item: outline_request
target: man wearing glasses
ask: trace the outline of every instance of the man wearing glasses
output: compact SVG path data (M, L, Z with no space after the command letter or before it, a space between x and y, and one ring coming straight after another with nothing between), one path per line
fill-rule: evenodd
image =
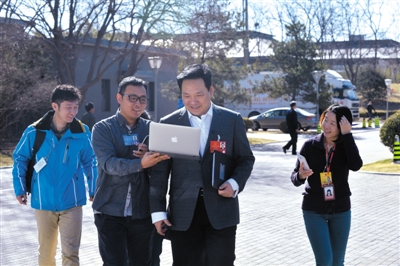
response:
M98 160L98 169L99 173L93 206L96 226L98 231L99 249L104 265L150 265L151 255L151 241L154 230L151 220L149 206L149 175L146 169L169 157L165 155L161 156L157 153L149 154L147 147L147 139L149 132L149 125L151 121L141 118L148 102L147 93L147 84L142 80L135 77L127 77L120 82L116 97L120 107L114 115L95 124L93 128L92 142L93 148Z

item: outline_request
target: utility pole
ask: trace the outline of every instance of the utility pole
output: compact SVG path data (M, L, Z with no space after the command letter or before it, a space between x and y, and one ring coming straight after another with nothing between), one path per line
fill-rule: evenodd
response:
M248 0L242 0L243 12L243 19L245 23L245 32L243 41L244 59L244 65L246 68L249 63L249 41L248 22Z

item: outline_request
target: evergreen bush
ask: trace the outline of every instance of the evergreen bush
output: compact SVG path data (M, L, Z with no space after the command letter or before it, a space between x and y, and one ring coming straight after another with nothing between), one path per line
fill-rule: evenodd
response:
M380 130L380 137L381 141L385 146L389 147L389 149L393 154L393 148L395 135L399 135L400 137L400 111L397 111L397 112L389 117L388 118L382 126Z

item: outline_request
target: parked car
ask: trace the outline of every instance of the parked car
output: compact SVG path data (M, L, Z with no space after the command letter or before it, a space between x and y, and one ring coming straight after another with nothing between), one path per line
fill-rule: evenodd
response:
M258 115L248 118L254 122L252 129L256 131L261 128L265 131L269 129L279 129L286 134L288 131L286 120L286 115L290 108L291 107L282 107L280 108L276 108L268 110ZM297 116L299 124L299 129L306 131L310 128L316 128L318 123L317 124L316 115L299 108L296 108Z

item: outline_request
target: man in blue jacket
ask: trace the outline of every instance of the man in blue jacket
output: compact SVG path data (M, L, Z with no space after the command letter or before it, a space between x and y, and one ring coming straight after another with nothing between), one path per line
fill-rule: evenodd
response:
M35 157L35 170L32 177L31 192L31 205L35 210L38 229L39 252L38 261L39 265L56 265L55 258L59 232L61 237L62 265L79 265L79 251L82 227L82 205L86 205L86 192L84 176L86 176L89 191L90 201L93 200L97 175L97 161L91 145L91 135L88 127L75 118L81 96L78 89L70 85L59 85L53 91L51 97L52 110L48 112L39 120L25 130L14 152L13 181L16 197L20 204L27 205L26 175L28 163L31 158L36 132L41 131L45 133L45 138Z

